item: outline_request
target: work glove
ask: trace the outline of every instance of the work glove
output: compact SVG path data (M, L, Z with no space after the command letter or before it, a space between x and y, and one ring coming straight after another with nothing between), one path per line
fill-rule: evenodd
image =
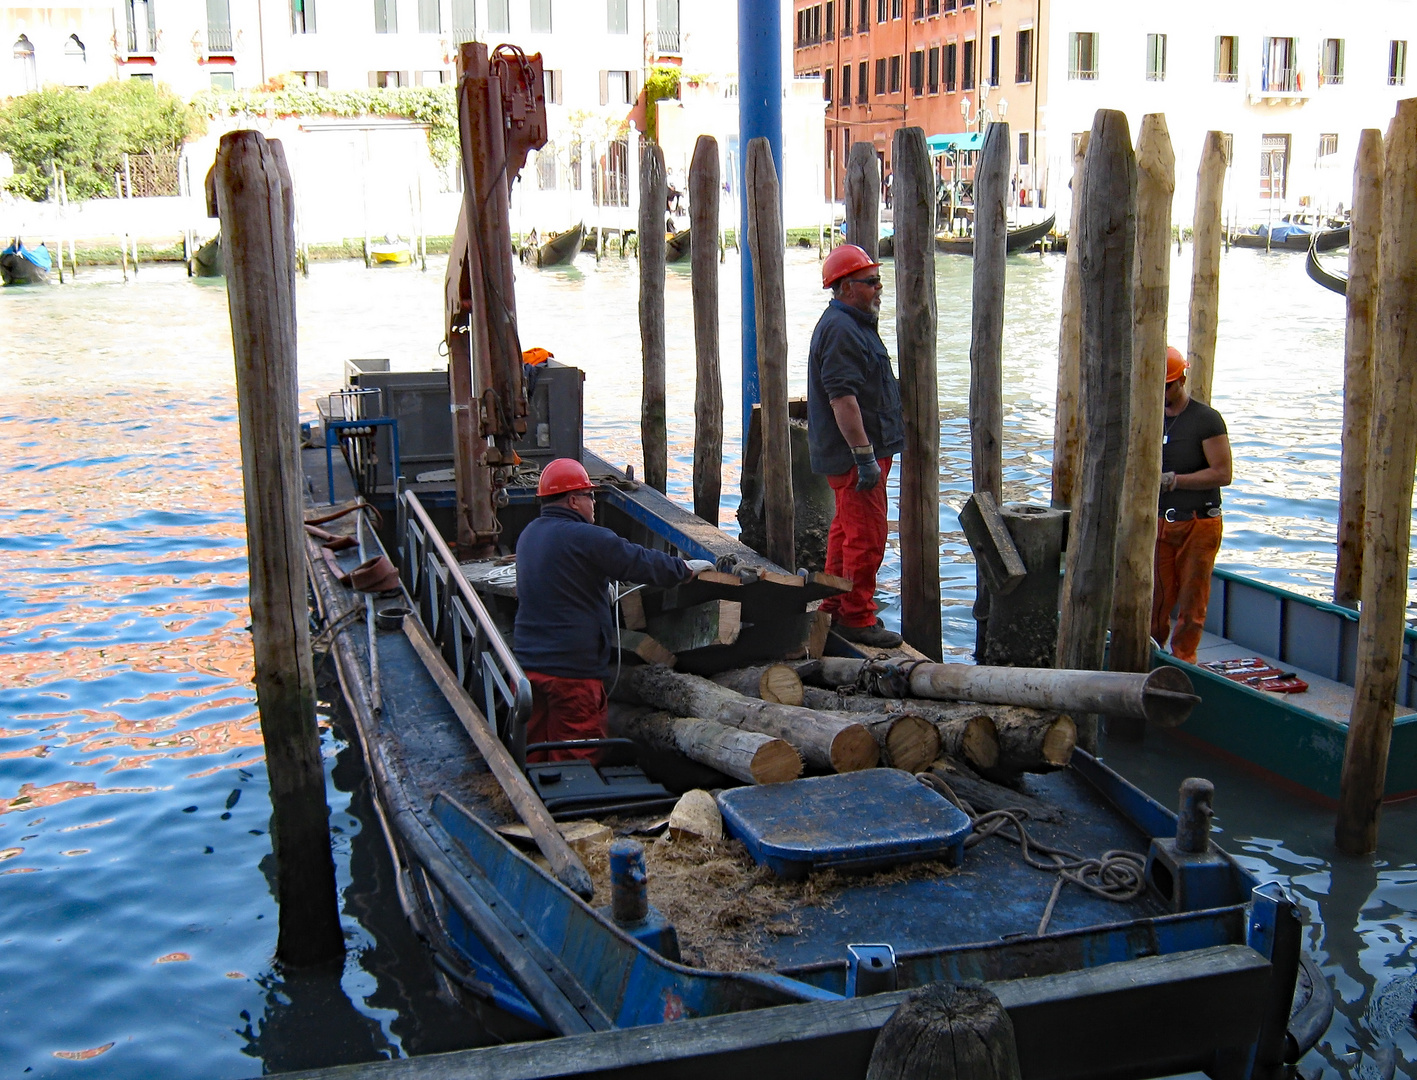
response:
M1175 490L1177 477L1175 472L1168 471L1160 473L1160 490L1163 494Z
M692 559L690 560L684 560L686 564L692 572L694 577L696 577L703 572L715 569L715 563L708 560L698 559Z
M874 446L868 443L862 446L850 448L857 469L858 475L856 486L856 491L868 491L873 489L881 482L882 472L875 456Z

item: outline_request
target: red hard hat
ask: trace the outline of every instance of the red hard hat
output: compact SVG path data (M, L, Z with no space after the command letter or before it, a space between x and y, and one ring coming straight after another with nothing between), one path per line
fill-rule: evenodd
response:
M822 278L823 288L830 288L836 281L860 270L878 267L879 263L872 260L865 250L855 245L844 244L831 251L822 264Z
M543 468L539 479L537 491L538 496L551 496L581 491L590 491L594 488L585 469L579 461L569 458L559 458L553 460Z
M1166 380L1168 384L1182 378L1190 365L1181 352L1173 346L1167 346Z

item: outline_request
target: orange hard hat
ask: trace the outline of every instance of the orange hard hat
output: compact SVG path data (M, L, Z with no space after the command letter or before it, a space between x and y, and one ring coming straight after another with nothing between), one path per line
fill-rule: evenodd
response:
M865 250L855 245L843 244L830 252L822 264L822 278L823 288L830 288L836 281L860 270L878 267L879 263L872 260Z
M590 491L594 488L585 469L579 461L571 458L558 458L550 462L543 468L539 479L537 491L538 496L551 496L583 491Z
M1173 346L1168 346L1167 351L1166 374L1166 380L1168 384L1184 377L1189 365L1182 353Z

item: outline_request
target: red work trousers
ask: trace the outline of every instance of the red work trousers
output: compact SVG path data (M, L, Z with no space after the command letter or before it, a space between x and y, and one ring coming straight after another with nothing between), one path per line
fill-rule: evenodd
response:
M827 477L835 497L835 513L829 529L826 565L826 573L851 579L854 585L849 592L828 598L821 603L820 610L831 614L835 622L848 627L866 627L875 625L877 608L874 598L878 570L883 560L887 537L887 504L886 481L892 465L892 457L877 460L882 472L880 483L868 491L856 491L857 469Z
M608 699L603 682L599 679L558 677L533 671L525 671L532 688L532 709L527 725L527 743L605 738ZM594 759L599 752L592 748L534 751L527 755L529 762L567 760L573 758Z
M1206 616L1212 570L1222 539L1222 519L1202 517L1174 522L1158 517L1154 567L1154 590L1152 610L1152 637L1164 647L1170 637L1170 650L1177 658L1194 663ZM1177 610L1177 619L1173 631L1170 619L1173 609Z

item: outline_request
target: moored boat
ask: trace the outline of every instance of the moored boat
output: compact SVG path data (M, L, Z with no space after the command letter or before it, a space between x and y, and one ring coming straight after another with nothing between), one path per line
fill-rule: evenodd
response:
M371 243L369 247L371 265L405 265L413 261L409 242L388 235L383 241Z
M690 236L690 230L684 229L666 235L666 262L671 263L679 262L689 257L691 251Z
M578 223L574 228L558 233L551 234L549 238L539 243L523 246L521 250L521 258L523 262L540 267L545 267L570 264L581 250L585 233L584 223Z
M219 277L224 275L224 261L220 235L213 237L201 245L193 252L191 268L192 275L198 277Z
M1045 238L1051 231L1055 223L1055 215L1050 214L1047 218L1034 224L1013 227L1007 230L1006 245L1006 253L1013 254L1027 250ZM936 249L939 253L973 255L973 236L954 237L944 232L936 236Z
M1300 251L1306 251L1315 245L1319 251L1332 250L1348 243L1349 228L1345 226L1338 228L1317 230L1311 226L1300 223L1283 222L1274 226L1256 225L1250 231L1231 235L1230 241L1235 247L1258 249Z
M4 285L49 284L52 265L52 257L43 242L36 248L28 248L17 236L10 244L0 251L0 278Z

